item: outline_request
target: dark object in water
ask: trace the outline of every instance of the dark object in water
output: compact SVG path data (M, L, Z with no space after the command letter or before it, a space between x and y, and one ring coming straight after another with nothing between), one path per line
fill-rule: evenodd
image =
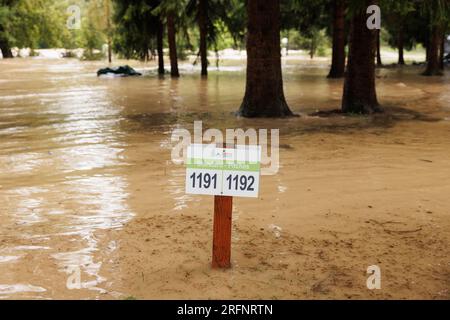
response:
M129 76L141 76L142 74L138 72L137 73L134 69L127 65L123 66L121 66L112 68L106 67L108 68L99 69L97 72L97 76L105 75L108 74L112 74L119 75L124 77Z

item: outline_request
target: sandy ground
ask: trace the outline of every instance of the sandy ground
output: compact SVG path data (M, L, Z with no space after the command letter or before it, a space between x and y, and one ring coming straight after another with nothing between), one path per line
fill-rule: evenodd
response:
M0 298L136 299L239 299L450 299L450 109L449 78L425 78L418 76L419 69L379 70L377 83L380 100L386 110L385 114L368 117L308 117L315 109L328 110L339 106L343 82L324 79L329 65L322 62L288 65L285 69L286 96L293 110L303 116L287 120L255 120L237 119L231 114L242 99L244 77L239 73L212 74L207 82L188 74L178 81L161 80L151 75L140 79L96 79L94 64L14 61L4 67L10 71L1 75L0 151ZM232 268L225 271L211 270L213 198L187 195L184 191L184 167L170 162L170 134L175 127L188 127L201 118L205 128L281 128L280 172L276 175L262 177L260 199L235 199L233 213ZM80 266L83 290L67 290L67 269L74 265ZM367 270L372 264L381 267L381 290L367 290ZM38 79L29 79L30 69Z
M318 132L282 139L282 169L277 176L263 177L261 198L257 200L236 199L233 211L232 269L227 271L210 270L213 202L211 197L195 197L174 212L165 199L146 199L149 183L164 186L167 176L144 169L151 158L143 160L133 174L134 195L138 200L132 207L141 214L113 237L120 240L116 260L122 276L122 291L139 299L171 298L196 299L222 298L231 299L382 299L450 299L450 202L449 122L417 121L398 122L391 128L346 129L341 132ZM366 286L367 266L378 265L382 273L382 290L369 291ZM166 170L176 170L179 180L183 180L183 169L168 166Z

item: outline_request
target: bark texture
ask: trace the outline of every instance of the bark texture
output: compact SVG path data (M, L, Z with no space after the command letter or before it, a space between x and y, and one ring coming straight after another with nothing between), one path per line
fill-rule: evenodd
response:
M443 75L442 71L440 67L440 60L439 62L441 48L442 34L442 30L439 26L435 25L432 28L430 41L429 44L429 48L427 66L425 72L422 74L426 76Z
M198 18L200 37L200 46L201 68L201 76L207 76L208 72L207 67L208 69L207 48L207 21L208 15L207 17L208 7L208 0L199 0Z
M13 58L13 55L10 47L9 46L8 42L5 40L0 39L0 49L2 52L3 58Z
M110 0L107 0L105 4L106 6L106 18L107 30L107 34L108 54L108 61L111 65L112 61L112 46L111 27L111 11L110 4L111 6Z
M247 60L246 90L244 99L239 111L239 114L246 117L284 117L293 115L287 104L284 96L281 63L280 30L280 0L248 0L247 8L248 18Z
M158 74L163 76L165 72L164 67L164 59L163 46L164 26L162 22L160 21L158 25L157 36L157 43L158 63Z
M445 47L446 35L446 31L442 32L441 46L440 49L440 68L442 72L444 71L445 67L444 63L445 53Z
M13 56L11 48L7 39L1 36L0 37L0 49L2 52L3 59L4 58L13 58ZM0 25L0 34L4 32L4 29L2 25Z
M381 53L381 47L380 34L380 30L377 30L376 43L376 54L377 66L381 67L383 66L382 62Z
M401 65L405 65L404 54L404 28L402 23L399 28L398 39L398 64Z
M345 35L345 0L333 0L333 33L332 56L332 63L328 78L343 78L345 71L345 42L346 44Z
M343 98L342 103L342 111L348 113L369 114L381 111L377 99L375 81L375 58L377 37L378 30L369 30L366 25L367 16L364 8L354 13L351 24L349 58L348 57L347 71L345 77ZM367 5L373 4L373 1L366 1Z
M171 76L174 77L179 77L178 62L177 50L176 39L175 18L173 12L169 12L167 16L167 28L168 36L169 52L171 68Z

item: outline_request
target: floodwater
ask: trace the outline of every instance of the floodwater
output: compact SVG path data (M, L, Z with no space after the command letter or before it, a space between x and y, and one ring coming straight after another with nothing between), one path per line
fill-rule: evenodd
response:
M281 143L286 145L307 133L370 127L383 128L392 126L396 120L430 117L444 122L449 120L450 96L448 76L438 79L423 78L417 75L419 69L413 68L401 71L385 69L379 71L378 95L386 107L394 106L391 116L380 120L335 117L330 120L305 115L315 111L339 108L343 81L325 79L329 62L284 61L285 93L292 110L304 117L286 120L259 120L237 119L233 114L238 108L244 93L245 81L243 66L229 64L219 72L212 69L208 80L200 79L196 69L185 68L182 78L175 80L156 76L153 65L133 64L137 69L146 73L141 78L97 78L95 72L103 64L80 62L73 60L16 59L0 62L0 264L0 298L123 298L128 295L116 253L122 241L114 232L122 229L145 211L164 215L189 209L192 198L184 195L183 168L176 168L170 163L171 131L176 128L192 128L194 120L203 120L205 128L215 127L220 129L237 127L282 128ZM281 195L287 189L279 180L276 188ZM141 172L148 172L148 180L138 183ZM420 103L417 113L403 111ZM80 287L70 290L71 284L76 286L78 275L81 282ZM151 207L138 206L139 201Z

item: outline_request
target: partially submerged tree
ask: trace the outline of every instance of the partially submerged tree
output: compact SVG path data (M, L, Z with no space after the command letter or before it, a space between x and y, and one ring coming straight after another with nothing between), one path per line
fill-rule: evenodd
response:
M199 31L199 53L201 64L201 75L205 77L208 75L208 48L213 47L215 48L217 53L218 24L222 22L231 27L229 30L235 37L239 32L233 28L240 25L240 21L238 20L236 25L232 24L227 12L230 6L238 4L239 0L188 0L186 10L187 15L194 19ZM239 10L239 6L236 8Z
M423 5L423 11L426 13L430 20L430 35L426 70L422 74L426 76L443 75L440 59L443 55L441 53L443 47L442 43L444 36L445 27L448 25L450 13L450 4L448 0L427 0Z
M168 42L169 46L169 52L171 68L171 76L174 77L179 77L178 60L177 48L176 41L176 32L175 21L176 11L172 10L167 12L167 18Z
M378 67L382 67L383 65L381 55L381 30L377 30L376 41L376 64Z
M161 32L163 31L160 17L153 14L153 10L158 6L160 2L156 0L114 0L115 4L114 22L116 26L113 40L115 51L125 56L125 58L136 58L142 60L148 60L150 56L150 50L153 50L158 46L154 44L158 42L156 40L160 35L161 39L160 43L162 46L162 37ZM160 65L159 72L164 72ZM160 49L160 58L161 58L162 51ZM161 62L164 60L160 59Z
M200 36L200 46L201 68L201 76L207 76L208 72L207 67L208 69L208 57L207 59L208 53L207 37L208 31L207 33L208 21L208 4L209 6L208 0L198 0L198 21Z
M225 0L222 5L218 7L219 11L220 18L224 23L233 40L234 48L240 49L245 46L246 28L247 17L246 14L246 5L245 1L239 0Z
M442 71L440 61L439 61L441 56L440 51L442 47L441 42L443 37L442 34L442 27L438 25L433 25L431 29L431 34L429 46L427 65L426 69L423 74L423 75L427 76L442 75Z
M281 117L292 116L293 114L289 108L284 95L281 65L280 28L280 0L248 0L247 9L248 16L247 61L246 89L244 98L238 114L245 117Z
M375 81L375 58L377 35L377 29L370 30L367 26L366 23L369 16L366 12L367 8L375 2L372 0L366 0L362 1L353 1L351 9L352 16L350 36L349 53L347 68L344 85L344 90L342 102L342 111L347 113L368 114L381 111L377 99Z
M333 0L332 7L333 12L332 37L332 63L328 78L341 78L344 76L345 70L346 53L345 52L346 41L345 22L345 13L346 7L345 0Z
M412 18L411 14L415 9L414 1L408 0L385 1L382 2L382 11L387 13L384 16L387 23L385 24L391 36L388 41L391 46L398 48L398 65L405 65L404 52L405 46L412 47L412 40L410 36L408 38L407 29L411 30L411 24L408 24L408 20Z
M164 37L164 26L160 16L156 16L157 22L157 29L156 27L157 33L157 45L158 65L158 74L160 75L164 75L165 73L164 60L164 51L163 53L164 45L163 41Z
M326 42L325 31L330 25L332 20L331 15L331 11L326 9L331 5L331 0L304 0L300 1L282 1L281 3L282 29L288 31L293 29L301 34L301 47L308 50L310 58L313 59L319 50L323 48L323 44Z
M11 37L8 31L8 27L10 24L10 18L13 14L11 7L13 0L0 0L0 49L4 58L12 58L13 56L11 48Z
M213 0L189 0L187 4L186 10L190 16L194 18L197 24L199 32L199 54L201 62L201 76L208 76L208 32L214 32L214 27L210 24L212 24L209 14L209 10L211 9L209 2Z
M111 13L111 0L105 0L105 23L106 27L105 28L105 32L107 36L107 43L108 49L107 47L108 53L108 62L112 64L112 34Z
M443 33L443 37L441 42L440 57L440 68L442 72L444 72L445 66L445 61L444 63L445 55L445 47L446 37L446 33L447 27Z

